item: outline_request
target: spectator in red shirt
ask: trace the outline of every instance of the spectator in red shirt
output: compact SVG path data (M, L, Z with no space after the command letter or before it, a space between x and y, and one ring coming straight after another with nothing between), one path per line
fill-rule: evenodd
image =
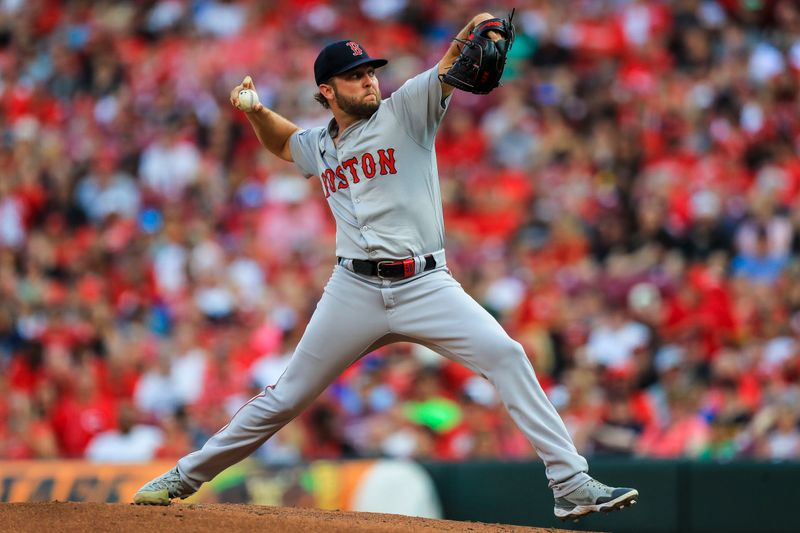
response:
M59 400L52 414L51 421L56 434L60 452L62 456L70 458L83 457L86 447L92 438L99 433L116 427L116 406L112 399L101 394L98 389L95 376L90 370L85 369L77 375L74 391L62 391L65 393Z

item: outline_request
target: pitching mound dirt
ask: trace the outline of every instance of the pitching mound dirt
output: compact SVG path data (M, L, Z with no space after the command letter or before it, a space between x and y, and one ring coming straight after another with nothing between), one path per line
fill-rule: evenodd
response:
M19 533L39 533L56 530L63 533L94 532L134 533L153 531L204 533L209 532L237 533L258 531L265 533L310 532L331 533L358 533L459 532L482 533L560 533L559 529L425 519L386 514L327 511L303 508L288 508L248 505L224 504L177 504L167 507L136 506L131 504L53 502L49 503L14 503L0 504L0 531Z

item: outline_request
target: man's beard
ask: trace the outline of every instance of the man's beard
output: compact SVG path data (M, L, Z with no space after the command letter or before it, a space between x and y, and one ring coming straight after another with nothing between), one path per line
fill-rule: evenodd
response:
M377 94L374 102L368 102L356 97L347 97L339 95L334 89L334 92L337 104L341 110L353 116L364 119L370 118L378 109L381 102L379 93Z

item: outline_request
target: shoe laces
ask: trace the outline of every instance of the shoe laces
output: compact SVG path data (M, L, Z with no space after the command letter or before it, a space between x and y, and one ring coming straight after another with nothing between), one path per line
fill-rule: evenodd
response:
M182 482L176 468L173 469L153 480L148 485L148 489L155 490L167 489L172 493L178 492L181 490Z
M611 488L604 484L592 478L584 485L585 490L589 492L594 492L598 491L604 493L611 492Z

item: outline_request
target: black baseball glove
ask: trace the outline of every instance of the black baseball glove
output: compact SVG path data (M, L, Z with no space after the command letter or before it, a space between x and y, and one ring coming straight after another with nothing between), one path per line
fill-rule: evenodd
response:
M512 21L515 10L512 10L507 19L494 18L482 22L474 28L468 39L457 41L464 45L459 56L447 73L441 76L441 81L459 89L476 94L487 94L498 86L506 63L506 57L512 46L514 39L514 28ZM491 31L497 32L502 38L495 42L487 35Z

